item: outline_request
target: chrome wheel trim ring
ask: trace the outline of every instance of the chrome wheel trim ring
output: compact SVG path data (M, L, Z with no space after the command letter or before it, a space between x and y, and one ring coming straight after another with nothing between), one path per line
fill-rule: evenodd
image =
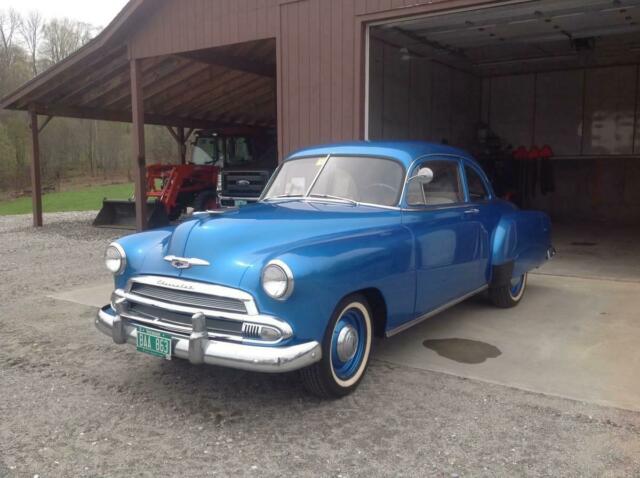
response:
M362 340L364 340L364 348L361 360L356 371L350 377L343 379L339 377L334 366L332 354L333 348L333 341L332 341L328 360L330 366L332 377L338 386L345 388L355 385L362 376L366 367L370 353L372 341L372 323L369 313L364 305L358 302L354 302L343 308L337 321L336 326L340 323L340 319L351 309L356 309L362 314L364 329L364 337L358 339L358 345L356 345L356 351ZM335 325L334 330L335 333Z
M528 275L527 273L524 273L516 283L511 285L510 290L510 295L512 299L517 302L521 299L525 291L527 283Z

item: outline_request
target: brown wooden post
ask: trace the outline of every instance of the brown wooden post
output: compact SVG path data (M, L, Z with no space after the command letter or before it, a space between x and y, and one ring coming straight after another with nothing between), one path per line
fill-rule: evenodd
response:
M39 137L38 116L34 108L30 107L29 111L30 117L30 125L32 141L31 183L32 191L32 201L33 223L34 227L43 227L42 197L41 174Z
M186 164L186 153L187 148L186 143L187 139L185 136L185 128L183 127L179 127L178 130L179 143L181 163L182 165Z
M145 125L143 96L142 85L142 73L140 60L130 59L132 114L132 149L134 164L135 197L136 207L136 227L139 232L143 231L147 229L146 165L146 155L144 125Z

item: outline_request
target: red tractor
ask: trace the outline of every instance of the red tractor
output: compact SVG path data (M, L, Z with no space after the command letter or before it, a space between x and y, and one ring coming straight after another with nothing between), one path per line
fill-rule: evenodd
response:
M261 137L225 135L208 131L198 131L192 145L191 158L188 163L177 165L151 165L147 167L147 197L149 201L147 211L147 222L150 228L162 227L177 219L189 208L198 211L216 209L220 207L220 200L218 194L222 184L221 175L224 167L237 167L241 169L253 165L264 166L264 157L270 164L277 162L272 134ZM101 210L94 222L94 226L102 227L135 228L135 203L131 200L109 200L105 199Z

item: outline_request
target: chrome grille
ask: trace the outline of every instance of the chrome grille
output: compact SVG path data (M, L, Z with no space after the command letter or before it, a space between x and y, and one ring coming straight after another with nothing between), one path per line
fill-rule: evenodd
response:
M192 315L180 313L141 304L133 303L129 307L129 312L136 316L159 321L159 325L166 324L170 326L176 326L191 330L192 326ZM236 335L242 335L243 331L243 323L238 321L233 321L217 318L207 317L206 320L207 331L214 333L220 333Z
M188 291L176 290L158 286L134 282L131 287L131 293L148 298L171 303L194 307L201 307L212 310L219 310L246 314L247 310L245 304L242 300L232 298L215 296L211 295Z

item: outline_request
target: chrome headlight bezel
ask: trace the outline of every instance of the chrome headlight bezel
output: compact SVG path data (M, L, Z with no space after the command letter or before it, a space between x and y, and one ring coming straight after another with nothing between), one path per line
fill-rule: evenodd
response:
M261 284L264 292L272 299L280 301L285 301L293 294L295 282L293 274L289 266L281 260L272 260L264 266L261 275ZM278 293L268 287L266 283L267 280L266 275L271 270L275 271L281 275L285 284L283 291Z
M126 254L123 247L119 244L114 242L107 247L105 251L105 255L104 259L106 268L115 276L122 275L127 265L127 261ZM109 251L115 251L119 254L119 259L112 258L108 258ZM108 263L111 259L112 261L119 260L118 268L110 267Z

